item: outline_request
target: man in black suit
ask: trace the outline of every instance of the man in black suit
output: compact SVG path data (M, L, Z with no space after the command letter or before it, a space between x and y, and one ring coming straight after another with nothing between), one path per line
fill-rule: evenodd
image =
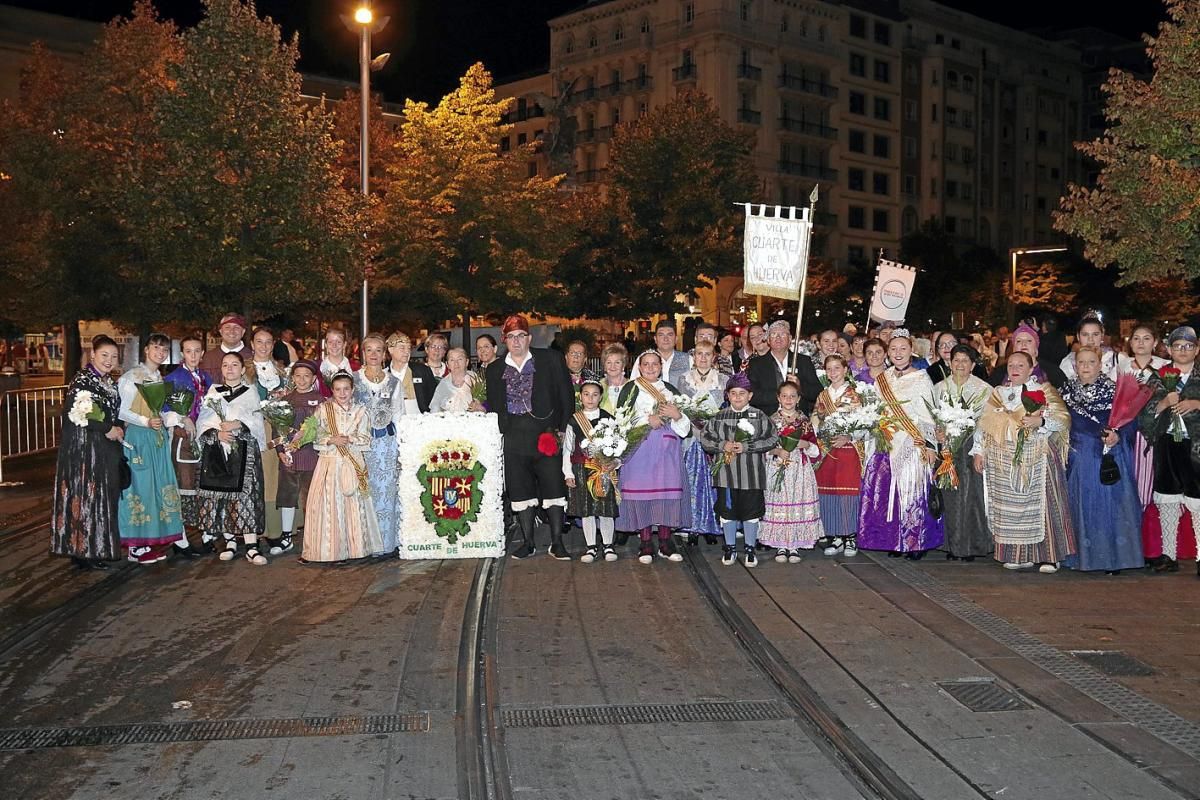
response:
M560 438L575 408L573 391L565 361L561 352L530 348L529 325L523 317L515 314L506 319L502 329L507 350L506 357L489 365L486 372L487 405L498 417L499 428L504 437L505 482L509 503L516 517L524 542L511 556L520 560L534 554L535 517L539 506L544 509L551 534L550 556L558 560L570 560L562 540L567 492L562 472Z
M766 354L752 357L745 372L752 383L752 393L751 404L768 415L774 414L778 409L777 393L780 385L788 379L800 385L800 409L810 415L815 402L823 388L810 358L803 354L793 354L790 348L791 342L790 327L786 321L779 320L770 325L768 331L769 350Z

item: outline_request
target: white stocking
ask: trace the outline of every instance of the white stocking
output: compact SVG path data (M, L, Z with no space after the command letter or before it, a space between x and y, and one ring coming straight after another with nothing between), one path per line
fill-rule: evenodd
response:
M615 519L610 517L601 517L599 520L599 526L602 539L605 545L612 545L614 541L615 523Z
M1181 518L1183 505L1177 503L1156 503L1159 512L1162 544L1162 554L1172 560L1177 560L1177 541L1178 529Z
M588 547L594 547L596 544L596 537L597 527L596 518L591 516L582 517L582 527L586 543Z
M284 508L280 510L281 516L282 530L285 535L290 535L293 529L296 508Z

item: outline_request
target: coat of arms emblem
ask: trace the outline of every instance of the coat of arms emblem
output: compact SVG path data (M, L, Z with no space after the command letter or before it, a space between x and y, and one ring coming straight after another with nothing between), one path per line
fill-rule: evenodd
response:
M437 535L444 538L451 544L470 533L471 524L476 520L483 497L482 483L486 468L478 459L473 444L462 440L442 440L432 442L424 449L422 463L417 472L417 478L423 489L421 500L425 520L433 526Z

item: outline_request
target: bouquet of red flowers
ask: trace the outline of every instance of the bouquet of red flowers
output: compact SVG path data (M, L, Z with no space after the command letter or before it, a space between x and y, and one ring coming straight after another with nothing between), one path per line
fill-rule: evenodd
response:
M791 454L803 440L803 427L799 420L793 420L784 426L779 433L778 445L787 454ZM779 468L774 477L773 491L778 492L782 489L786 468L790 461L790 455L785 455L780 461Z
M1038 390L1029 390L1022 388L1021 403L1027 415L1031 415L1043 409L1048 403L1044 391ZM1020 461L1027 436L1027 428L1019 427L1013 461L1014 465Z
M1170 365L1166 365L1159 369L1159 377L1168 393L1177 391L1181 374L1180 370ZM1181 416L1172 409L1171 414L1171 420L1167 432L1171 434L1175 442L1182 442L1186 432L1186 428Z

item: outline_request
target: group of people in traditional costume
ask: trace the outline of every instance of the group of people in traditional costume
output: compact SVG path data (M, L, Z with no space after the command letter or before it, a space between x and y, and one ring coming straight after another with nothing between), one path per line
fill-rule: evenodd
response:
M272 331L257 327L247 345L245 319L230 313L219 324L220 344L206 353L199 337L180 341L181 364L162 377L171 341L158 333L145 341L142 361L113 382L120 351L108 336L94 339L89 363L68 387L54 498L52 549L88 570L122 557L151 565L174 551L189 558L210 552L260 565L292 549L302 528L304 562L338 562L395 555L400 545L397 426L404 414L492 412L503 435L505 492L517 560L536 554L539 524L549 527L549 556L569 561L568 533L574 520L584 533L583 563L617 560L633 536L639 562L681 561L680 545L720 544L724 564L758 565L758 551L770 549L776 563L798 563L807 552L851 558L864 549L915 559L940 548L948 559L993 558L1009 569L1120 571L1151 564L1156 571L1177 571L1179 559L1193 556L1200 525L1200 381L1191 381L1197 334L1186 325L1171 332L1163 359L1152 327L1135 327L1124 353L1106 347L1103 322L1090 316L1077 327L1077 348L1062 359L1040 357L1040 332L1023 323L1004 344L1002 360L982 359L975 338L940 332L927 339L893 327L866 338L823 330L804 353L784 320L744 330L741 348L711 325L698 325L692 351L677 350L674 324L663 322L654 331L654 347L633 357L621 343L604 348L596 372L587 367L587 345L571 341L564 352L532 348L528 322L515 314L501 328L502 341L479 337L480 370L471 372L469 354L435 334L425 344L432 364L411 362L412 342L405 334L369 335L360 344L361 365L346 356L344 333L329 330L321 360L276 361ZM644 439L600 477L587 448L596 425L619 414L647 430ZM1121 374L1131 374L1143 388L1141 413L1115 427L1110 420ZM877 430L850 435L836 423L869 398L881 409ZM162 383L190 394L190 406L151 407L147 385ZM940 409L969 409L970 435L952 447ZM292 429L275 430L262 411L271 402L291 407ZM685 408L702 399L716 412L691 420Z

